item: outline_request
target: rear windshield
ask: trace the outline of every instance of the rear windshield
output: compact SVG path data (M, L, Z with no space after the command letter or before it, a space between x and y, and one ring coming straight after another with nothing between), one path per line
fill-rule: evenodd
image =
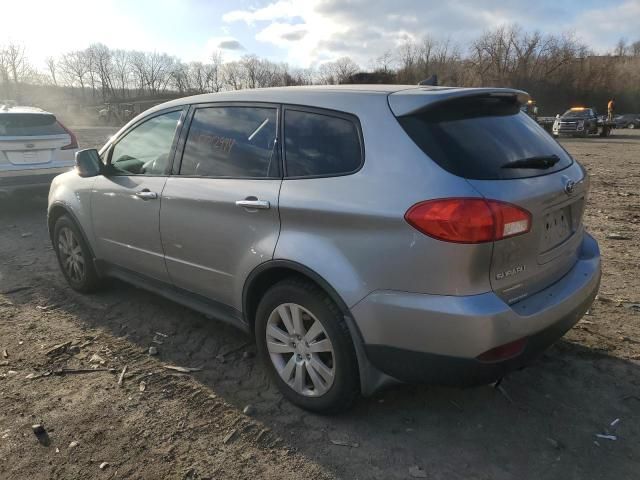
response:
M49 114L13 113L0 113L0 135L5 136L30 136L57 135L67 133L56 120L56 116Z
M544 175L561 170L571 165L572 159L564 149L543 129L531 118L520 110L518 103L508 98L473 98L448 101L417 114L399 117L399 122L413 141L432 159L445 170L462 177L472 179L506 179L523 178ZM554 165L548 168L509 168L504 166L510 163L539 157L556 159Z

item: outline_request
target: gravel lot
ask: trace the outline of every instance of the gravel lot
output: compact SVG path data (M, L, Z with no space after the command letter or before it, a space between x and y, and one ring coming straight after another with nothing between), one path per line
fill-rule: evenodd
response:
M336 417L322 417L299 410L284 401L254 358L251 340L235 330L157 296L115 281L105 292L85 297L70 290L58 269L46 230L46 195L22 196L0 203L0 478L123 478L238 479L242 478L447 479L633 479L640 473L640 310L631 304L640 302L640 131L622 131L607 139L565 139L561 143L590 170L593 185L585 221L600 243L605 267L600 296L587 316L535 364L504 379L502 392L489 386L466 390L423 386L400 386L360 401L350 413ZM76 128L82 147L100 145L114 130L103 128ZM112 368L114 372L60 373L62 369ZM186 375L163 368L168 364L202 369ZM68 341L72 347L59 354L46 354L53 346ZM48 436L34 436L32 424L43 424ZM160 355L149 357L147 350L156 345ZM619 233L628 240L608 239L611 233ZM127 369L120 387L117 378L126 365ZM614 435L616 440L597 438L596 434ZM249 416L242 410L251 404Z

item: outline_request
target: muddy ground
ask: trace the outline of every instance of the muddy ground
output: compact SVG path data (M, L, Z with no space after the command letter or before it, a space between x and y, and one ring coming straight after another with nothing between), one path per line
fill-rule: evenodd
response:
M586 317L534 365L503 380L503 393L489 386L467 390L421 386L396 387L360 401L350 413L328 418L304 412L284 401L254 357L250 338L224 325L157 296L116 281L103 293L87 296L71 291L58 269L46 230L46 197L29 195L0 203L0 479L74 478L357 479L605 479L631 479L640 476L640 312L628 303L640 303L640 131L624 131L609 139L563 140L563 145L589 169L593 183L585 222L600 243L605 267L600 296ZM103 143L110 130L77 128L83 146ZM62 368L110 368L115 371L55 374ZM185 375L162 368L168 364L202 369ZM70 341L72 348L58 355L46 355L54 345ZM31 428L42 423L49 435L38 440ZM156 346L160 355L148 356L148 347ZM119 373L127 366L122 385L118 386ZM628 240L607 239L613 232ZM597 438L595 434L613 435L615 439ZM250 416L242 412L250 404Z

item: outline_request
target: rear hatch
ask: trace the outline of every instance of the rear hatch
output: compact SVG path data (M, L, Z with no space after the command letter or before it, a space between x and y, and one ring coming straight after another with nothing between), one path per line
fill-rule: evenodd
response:
M55 116L47 113L16 113L12 112L0 113L0 164L7 164L13 166L22 166L26 167L33 166L44 167L55 159L55 152L65 147L72 147L72 137L69 131L57 121Z
M518 108L524 99L523 92L485 89L474 94L472 90L461 90L460 97L448 91L445 99L439 100L425 98L422 105L418 102L412 107L408 107L407 100L394 106L394 94L390 96L390 105L406 132L423 151L442 168L467 180L483 198L511 203L531 213L531 225L528 232L494 242L489 275L492 287L499 296L509 303L513 303L541 290L558 280L570 270L577 260L583 234L582 220L588 181L584 171L556 141L533 120Z

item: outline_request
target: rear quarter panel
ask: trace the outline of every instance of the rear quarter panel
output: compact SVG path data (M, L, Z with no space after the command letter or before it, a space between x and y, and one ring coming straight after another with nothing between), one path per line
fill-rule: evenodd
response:
M335 104L316 105L354 114L360 119L365 146L365 162L361 170L351 175L326 178L300 179L284 179L279 201L281 232L273 258L296 261L313 270L333 286L349 307L373 291L380 289L439 294L467 295L486 292L491 289L488 272L492 245L464 245L441 242L418 232L404 220L404 214L411 206L420 201L451 196L480 196L468 182L443 170L430 160L407 136L389 109L385 95L363 97L367 100L355 102L336 96Z

